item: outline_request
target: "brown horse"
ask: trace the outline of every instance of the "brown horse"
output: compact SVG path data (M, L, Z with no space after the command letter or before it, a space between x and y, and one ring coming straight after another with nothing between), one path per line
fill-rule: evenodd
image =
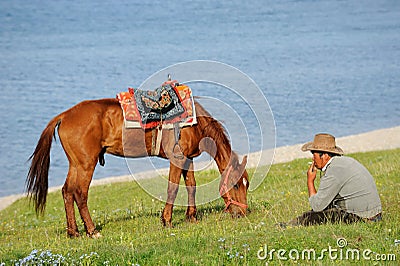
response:
M36 212L43 213L45 208L48 185L48 172L50 164L50 150L57 126L59 138L69 162L69 171L62 192L66 214L68 235L74 237L79 235L74 209L74 201L76 203L88 236L93 237L100 236L90 216L87 204L89 187L97 162L104 166L104 153L125 157L133 157L158 156L170 160L169 178L166 203L161 218L163 225L171 226L173 204L177 194L181 175L184 179L188 194L188 204L186 216L189 221L196 221L196 207L195 202L196 184L193 167L193 158L198 156L204 151L213 155L221 174L220 193L226 204L226 210L236 217L246 215L247 207L247 191L249 184L245 165L247 161L246 156L240 164L238 157L231 149L231 145L222 125L207 112L201 105L196 102L197 124L182 128L180 134L179 145L184 156L177 158L173 154L175 139L173 130L162 129L162 145L159 150L158 154L154 154L154 144L155 134L160 134L151 129L125 129L122 110L119 103L116 99L102 99L82 102L53 118L42 133L35 150L30 158L32 160L26 183L26 189L30 197L34 200Z

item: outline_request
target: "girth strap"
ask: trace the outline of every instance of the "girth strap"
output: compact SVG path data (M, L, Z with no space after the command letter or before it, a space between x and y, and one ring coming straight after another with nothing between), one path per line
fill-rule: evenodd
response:
M160 126L152 130L152 138L151 155L154 156L158 156L160 152L161 143L162 139L162 127L160 124Z

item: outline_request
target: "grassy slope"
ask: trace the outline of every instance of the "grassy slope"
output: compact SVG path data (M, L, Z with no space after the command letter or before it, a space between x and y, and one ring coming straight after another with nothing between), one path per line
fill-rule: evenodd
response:
M266 245L271 249L300 250L314 248L319 256L321 249L338 248L336 242L338 238L345 238L348 244L346 248L364 250L369 249L379 254L395 254L398 262L400 246L395 244L395 240L400 238L400 230L398 225L400 221L399 198L400 184L400 149L387 151L355 154L351 155L357 159L368 168L375 178L384 209L384 221L377 223L366 223L351 225L329 225L304 228L290 228L283 230L274 225L280 221L286 221L309 209L305 175L308 160L296 160L292 162L272 166L263 183L254 191L248 194L248 199L251 213L247 218L233 220L222 211L224 207L221 199L198 207L199 224L192 224L185 221L185 208L177 206L174 210L174 229L162 228L160 222L160 213L164 204L153 199L148 195L134 182L113 184L90 188L89 207L92 213L92 217L103 235L101 239L94 240L83 237L76 239L67 239L65 231L65 216L60 192L49 194L45 217L37 217L26 199L21 199L8 208L0 212L0 263L5 262L7 266L12 261L27 257L32 250L49 251L53 254L60 254L68 263L87 265L96 264L123 265L135 263L142 265L226 265L263 265L267 262L279 264L283 262L274 253L274 261L257 259L257 252ZM197 180L216 178L216 172L197 173ZM337 260L335 264L348 264L349 260ZM302 264L316 262L311 260L299 260ZM332 262L326 254L324 264ZM294 259L285 262L296 263ZM84 228L80 223L80 231Z

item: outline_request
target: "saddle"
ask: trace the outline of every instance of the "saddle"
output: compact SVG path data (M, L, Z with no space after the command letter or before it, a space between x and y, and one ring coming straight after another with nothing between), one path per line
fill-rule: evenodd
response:
M179 127L197 124L196 119L193 96L190 88L186 85L177 83L174 79L174 81L167 81L153 91L148 91L132 88L128 88L128 92L122 92L117 94L117 98L119 101L123 110L125 125L126 128L136 128L151 129L160 126L164 128L173 128L175 123L179 123Z
M135 128L152 129L153 138L151 155L158 155L160 148L162 136L162 129L174 129L175 144L173 148L173 153L176 158L183 159L183 154L179 145L180 132L180 128L193 125L197 123L194 102L191 90L187 85L179 84L175 79L174 81L168 80L153 91L146 91L132 88L128 88L128 92L122 92L117 94L117 98L120 102L124 117L124 123L126 128Z

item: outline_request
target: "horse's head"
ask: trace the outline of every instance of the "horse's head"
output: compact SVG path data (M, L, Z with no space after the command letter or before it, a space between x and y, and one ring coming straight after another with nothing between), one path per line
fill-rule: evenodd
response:
M247 156L244 157L242 163L239 162L237 155L234 154L231 159L226 169L222 174L220 185L220 196L224 199L225 205L225 211L230 212L234 218L235 217L245 216L247 212L247 192L249 185L248 176L245 168L247 161Z

